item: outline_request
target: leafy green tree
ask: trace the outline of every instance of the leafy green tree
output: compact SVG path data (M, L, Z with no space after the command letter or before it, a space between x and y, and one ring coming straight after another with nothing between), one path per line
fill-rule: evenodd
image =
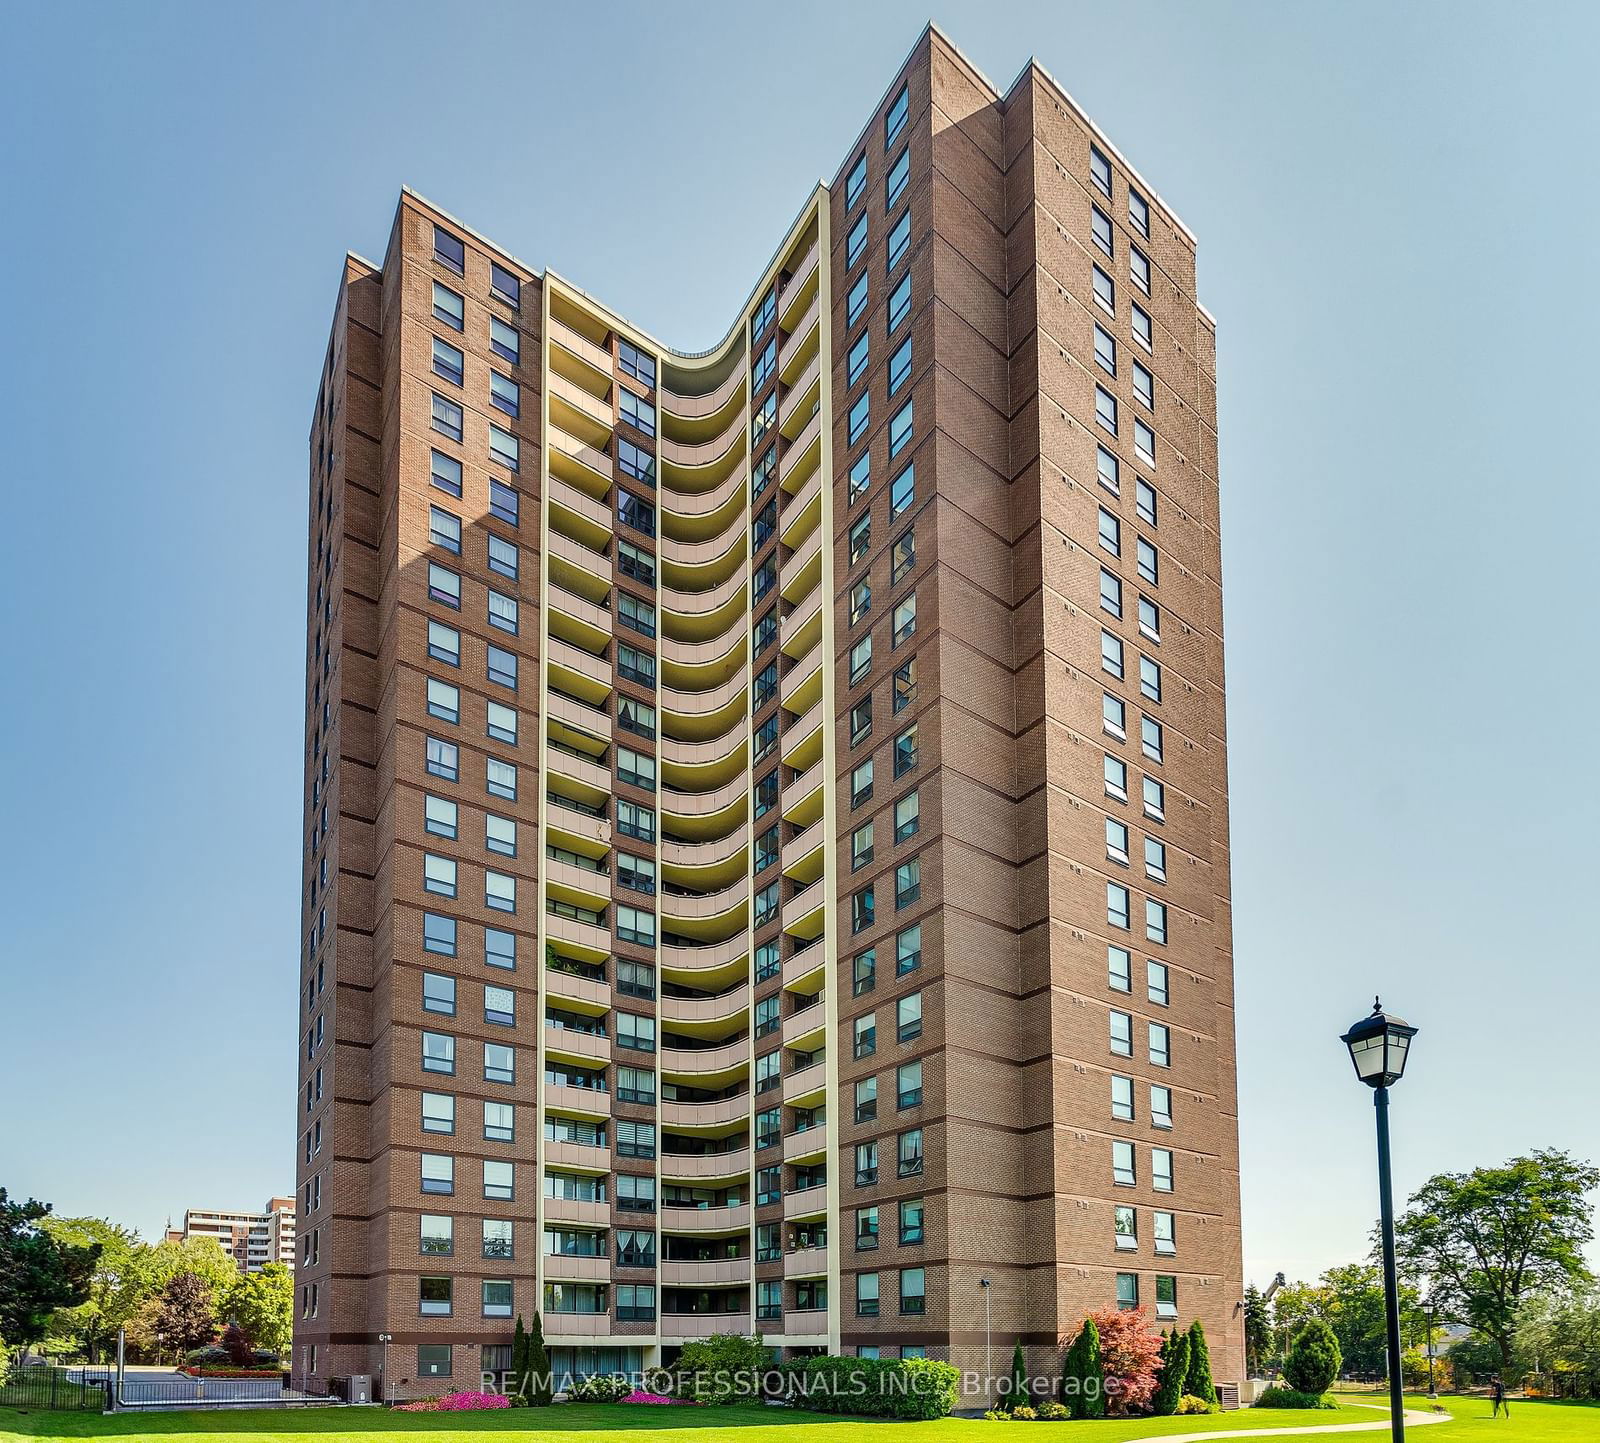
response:
M1489 1340L1473 1335L1452 1344L1445 1355L1449 1362L1458 1385L1463 1386L1484 1382L1498 1373L1509 1386L1520 1380L1521 1375L1515 1366L1508 1372L1502 1364L1498 1347Z
M1600 1286L1590 1284L1562 1294L1540 1295L1526 1302L1518 1313L1514 1371L1522 1375L1537 1374L1548 1378L1555 1393L1565 1398L1594 1399L1600 1396Z
M202 1279L216 1299L225 1299L237 1281L240 1272L234 1259L215 1239L198 1237L181 1240L165 1240L140 1252L136 1261L140 1275L139 1286L143 1296L158 1296L173 1278L185 1272Z
M1021 1339L1015 1342L1005 1400L1005 1406L1012 1409L1029 1402L1030 1395L1028 1390L1025 1357Z
M1511 1372L1518 1311L1525 1300L1538 1293L1559 1291L1590 1280L1583 1253L1593 1236L1592 1211L1586 1195L1600 1185L1600 1170L1561 1151L1541 1150L1494 1168L1434 1176L1412 1197L1395 1230L1400 1265L1411 1277L1428 1279L1430 1296L1440 1317L1469 1326L1496 1345L1503 1371Z
M1152 1412L1160 1416L1169 1416L1176 1413L1183 1395L1189 1362L1189 1335L1181 1330L1175 1330L1164 1338L1162 1348L1162 1369L1152 1401Z
M267 1262L258 1272L239 1275L227 1295L223 1311L227 1317L238 1324L255 1348L285 1355L292 1342L294 1287L293 1276L284 1264Z
M1263 1375L1267 1358L1271 1350L1271 1321L1269 1307L1261 1292L1253 1283L1246 1287L1244 1302L1244 1324L1247 1376L1258 1377Z
M1188 1355L1183 1394L1200 1398L1209 1405L1217 1406L1217 1398L1212 1372L1207 1341L1201 1320L1195 1318L1188 1332Z
M527 1386L529 1343L528 1335L522 1316L519 1312L516 1318L512 1344L509 1392L513 1406L528 1406Z
M712 1404L728 1404L746 1401L759 1395L761 1375L767 1365L767 1348L759 1337L734 1334L718 1334L686 1343L681 1350L674 1387L674 1396Z
M183 1352L211 1342L216 1332L216 1314L211 1287L197 1274L185 1272L175 1276L163 1287L156 1326L161 1337Z
M535 1311L532 1328L526 1343L526 1363L525 1374L528 1400L531 1406L549 1406L552 1400L551 1367L543 1332L541 1312Z
M1341 1365L1341 1356L1337 1339L1330 1325L1324 1319L1312 1318L1296 1335L1286 1356L1284 1372L1290 1387L1301 1393L1319 1396L1327 1391L1338 1375Z
M1104 1376L1100 1348L1098 1328L1093 1316L1085 1320L1066 1353L1063 1367L1062 1400L1073 1419L1089 1419L1105 1417Z
M90 1279L88 1299L75 1307L58 1311L51 1320L50 1333L97 1363L103 1351L113 1346L118 1328L122 1327L144 1296L138 1285L139 1258L144 1248L135 1231L101 1218L61 1218L52 1214L41 1220L41 1227L64 1246L79 1247L99 1246L100 1252Z
M26 1350L44 1337L57 1310L77 1307L89 1300L92 1275L100 1254L99 1245L63 1243L41 1225L51 1212L50 1205L35 1201L11 1202L6 1190L0 1187L0 1335Z

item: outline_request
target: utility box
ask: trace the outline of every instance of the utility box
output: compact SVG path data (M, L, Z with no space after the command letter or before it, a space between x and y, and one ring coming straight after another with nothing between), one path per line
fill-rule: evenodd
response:
M372 1384L371 1375L350 1375L346 1381L345 1401L354 1404L366 1404L372 1402Z

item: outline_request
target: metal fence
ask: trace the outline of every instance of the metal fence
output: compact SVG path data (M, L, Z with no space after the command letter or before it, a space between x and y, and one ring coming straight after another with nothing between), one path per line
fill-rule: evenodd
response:
M101 1412L110 1408L108 1374L69 1370L47 1365L33 1365L14 1369L0 1383L0 1407L52 1411L84 1411Z

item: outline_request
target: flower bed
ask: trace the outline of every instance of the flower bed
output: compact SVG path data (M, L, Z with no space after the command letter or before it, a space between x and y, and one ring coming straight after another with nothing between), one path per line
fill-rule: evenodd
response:
M265 1378L279 1375L284 1370L278 1365L266 1365L254 1367L241 1367L198 1365L184 1366L180 1371L191 1377L248 1379Z
M431 1398L424 1398L411 1403L397 1405L396 1411L419 1412L450 1411L476 1411L509 1408L510 1397L500 1394L463 1391Z
M673 1398L668 1396L635 1390L618 1400L624 1404L695 1406L690 1400Z

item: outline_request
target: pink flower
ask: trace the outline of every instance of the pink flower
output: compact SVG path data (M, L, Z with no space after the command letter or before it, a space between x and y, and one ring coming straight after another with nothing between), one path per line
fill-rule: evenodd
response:
M627 1404L666 1405L689 1405L689 1400L682 1400L662 1395L636 1390L623 1397L620 1401Z
M448 1394L437 1398L423 1399L413 1403L398 1405L398 1411L424 1412L429 1411L474 1411L506 1408L510 1406L510 1399L506 1395L464 1391Z

